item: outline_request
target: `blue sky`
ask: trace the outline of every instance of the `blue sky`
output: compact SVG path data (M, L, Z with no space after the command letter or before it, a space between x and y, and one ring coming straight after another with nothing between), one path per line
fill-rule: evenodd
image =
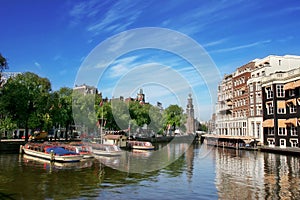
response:
M7 71L20 72L30 71L47 78L51 81L53 91L65 86L73 87L79 70L85 60L93 49L102 42L124 31L138 28L149 27L167 28L186 35L201 45L215 64L221 76L234 71L238 67L256 58L262 58L269 55L300 55L300 40L299 36L300 24L300 2L295 0L255 1L242 0L230 1L175 0L121 1L110 1L92 0L88 1L34 0L0 0L0 17L1 21L0 42L0 53L8 59L10 69ZM171 53L153 49L141 49L121 55L107 67L97 87L102 91L104 96L111 97L120 94L112 92L118 84L126 85L126 74L132 72L127 81L134 76L148 81L127 91L122 88L120 95L126 96L134 96L141 86L146 94L146 100L154 104L158 101L162 102L164 107L177 102L176 95L180 93L187 97L188 93L193 93L197 107L197 119L208 120L212 112L215 99L214 94L207 90L206 81L192 71L191 64ZM151 68L157 70L162 69L173 69L180 75L187 80L191 87L184 90L170 92L168 85L155 84L156 78L170 80L174 77L161 73L153 73L153 81L144 78L145 74L151 74ZM171 83L173 87L180 88L176 83Z

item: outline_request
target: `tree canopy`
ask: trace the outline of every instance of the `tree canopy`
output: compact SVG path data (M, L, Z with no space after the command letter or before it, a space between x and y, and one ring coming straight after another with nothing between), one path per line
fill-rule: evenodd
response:
M51 85L48 79L40 77L33 73L27 72L23 74L19 74L13 78L9 78L7 82L3 88L1 88L1 100L0 102L2 111L5 116L9 117L16 122L18 127L23 127L26 129L25 134L25 138L28 139L28 129L30 128L34 129L38 127L41 129L46 129L50 122L48 98L49 98L49 91L51 91Z

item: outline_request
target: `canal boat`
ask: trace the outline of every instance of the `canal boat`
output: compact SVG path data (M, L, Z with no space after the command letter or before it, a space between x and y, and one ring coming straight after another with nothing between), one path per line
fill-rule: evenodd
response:
M38 143L26 143L22 148L25 154L52 161L59 162L77 162L84 158L83 157L83 156L78 153L71 151L68 150L61 146L57 146L52 144Z
M154 147L151 142L145 141L129 141L127 142L127 146L129 149L142 150L153 150L155 149L155 145Z
M96 155L105 156L118 156L122 155L123 151L121 150L119 146L110 144L106 144L92 143L91 145L92 149L92 153Z

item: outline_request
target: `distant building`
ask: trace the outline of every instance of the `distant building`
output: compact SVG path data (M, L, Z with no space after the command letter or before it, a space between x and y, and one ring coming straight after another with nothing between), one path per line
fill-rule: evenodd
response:
M145 104L145 94L144 94L142 89L141 88L138 94L137 93L136 101L137 101L141 104Z
M190 93L189 96L187 100L188 100L186 111L187 117L187 121L186 126L187 130L186 131L188 134L195 133L195 124L194 113L194 109L192 100L192 96Z
M98 94L98 90L97 88L93 86L89 86L85 84L78 86L77 85L72 89L79 92L85 95L88 94Z

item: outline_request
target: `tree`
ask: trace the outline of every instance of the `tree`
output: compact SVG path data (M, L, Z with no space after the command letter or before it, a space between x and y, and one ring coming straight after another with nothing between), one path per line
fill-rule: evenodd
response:
M66 131L66 133L67 133L70 129L72 133L72 127L71 127L74 123L73 117L72 106L72 96L73 90L70 88L66 87L62 87L59 91L56 91L51 94L50 99L50 115L53 122L53 125L57 128L61 127L65 127ZM55 133L55 140L57 137L57 133ZM67 139L67 134L65 134L65 138Z
M2 74L3 70L8 69L8 64L6 58L3 57L1 53L0 54L0 87L2 87L3 83L2 78Z
M82 94L81 92L77 91L73 91L72 98L73 103L72 104L72 109L74 120L76 124L81 126L84 127L85 131L89 132L97 130L96 129L96 124L98 120L97 117L98 110L97 112L97 107L99 107L100 98L99 95L89 94Z
M183 127L184 124L186 120L186 116L183 113L183 109L177 105L170 105L169 107L165 109L163 114L164 120L164 127L166 128L169 126L173 127L172 128L172 130L175 130L177 126L178 127Z
M9 117L16 122L19 128L25 128L25 140L28 141L28 132L29 128L34 129L44 129L48 124L49 109L48 104L49 96L51 89L51 84L47 78L42 78L33 73L27 72L22 74L19 74L15 77L9 78L7 82L2 89L2 94L0 98L0 105L4 115Z

